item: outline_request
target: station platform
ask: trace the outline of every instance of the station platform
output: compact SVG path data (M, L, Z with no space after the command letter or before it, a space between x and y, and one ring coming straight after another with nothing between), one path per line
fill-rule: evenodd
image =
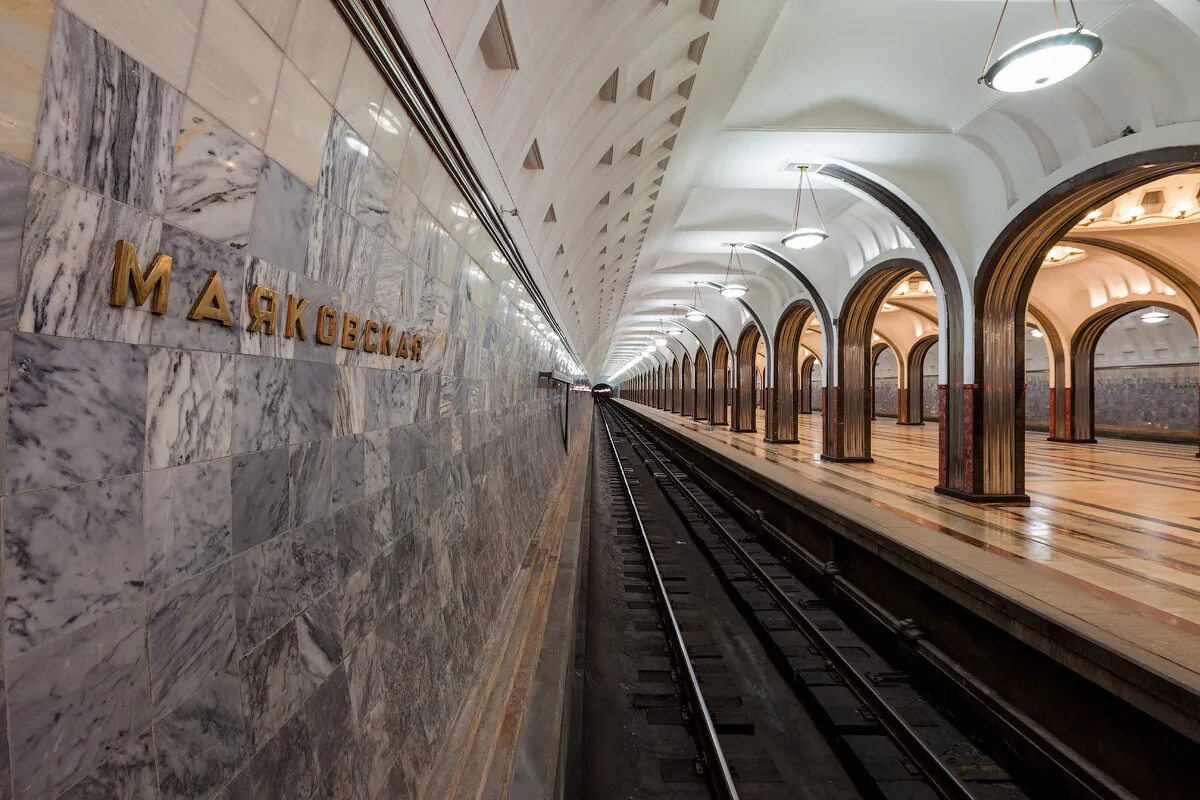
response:
M937 426L900 426L885 418L872 423L873 463L844 464L820 461L821 415L800 415L800 444L765 443L761 413L758 433L740 433L621 399L617 403L698 448L726 468L761 483L831 529L879 552L900 568L1067 667L1195 739L1200 738L1200 496L1200 462L1191 446L1107 439L1091 445L1054 444L1035 432L1027 436L1027 490L1033 503L1028 507L974 506L933 492L937 476Z

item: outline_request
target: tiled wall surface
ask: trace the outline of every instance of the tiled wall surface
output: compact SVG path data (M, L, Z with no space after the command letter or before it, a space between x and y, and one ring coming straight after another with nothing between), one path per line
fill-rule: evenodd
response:
M3 516L4 682L0 696L0 798L399 798L413 795L454 713L562 462L560 393L537 389L536 371L554 367L556 355L510 272L327 0L0 0L0 334ZM246 331L248 287L256 283L310 298L309 331L319 302L424 335L421 362ZM110 270L117 239L134 241L143 267L159 250L175 257L167 315L108 305ZM184 316L202 283L215 271L228 291L234 326L190 321Z
M1197 365L1165 365L1132 367L1100 368L1095 369L1094 411L1098 435L1118 435L1195 442L1200 421L1200 391L1197 387ZM1031 427L1046 430L1048 423L1049 387L1046 372L1028 372L1027 377L1026 402L1026 418Z

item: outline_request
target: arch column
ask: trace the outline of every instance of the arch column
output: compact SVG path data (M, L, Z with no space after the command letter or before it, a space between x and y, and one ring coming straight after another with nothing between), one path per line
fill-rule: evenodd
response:
M693 410L693 417L697 420L709 420L710 393L709 384L709 367L707 355L702 347L697 351L695 371L695 380Z
M734 396L732 430L738 432L753 432L757 431L755 394L756 388L756 361L757 351L761 336L757 327L752 323L744 328L738 340L736 364L737 370L737 384Z
M938 336L927 336L915 342L904 359L903 380L900 385L897 409L897 424L906 425L924 425L924 361L930 349L938 343Z
M727 342L721 336L714 347L711 374L711 388L708 394L709 413L708 418L711 425L725 425L729 424L727 411L728 377L729 364L731 356Z
M767 420L766 439L771 442L798 443L798 413L811 413L811 375L813 360L810 355L801 362L801 337L806 326L814 313L812 305L806 301L797 301L785 311L776 332L776 343L774 354L776 363L774 385L769 394L771 398Z
M692 364L689 356L686 352L682 358L681 367L681 383L680 390L681 394L680 413L684 416L692 416L694 412L694 393L692 389Z
M1025 209L1003 231L986 254L976 279L975 361L978 384L970 396L965 430L970 440L967 487L954 495L981 502L1029 503L1025 490L1024 405L1024 335L1026 310L1031 288L1045 253L1077 224L1084 214L1133 189L1167 175L1200 166L1200 147L1186 146L1149 151L1128 156L1092 168L1059 184Z

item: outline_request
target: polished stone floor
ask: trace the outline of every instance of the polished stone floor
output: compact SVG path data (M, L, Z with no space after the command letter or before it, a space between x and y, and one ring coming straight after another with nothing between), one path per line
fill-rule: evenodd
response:
M1051 443L1043 433L1027 435L1027 491L1032 501L1029 507L984 507L953 500L932 491L937 477L937 425L899 426L889 419L877 419L872 428L874 464L838 464L820 461L820 415L800 415L800 444L765 444L761 412L758 433L738 433L641 406L635 406L783 484L831 507L874 521L891 536L1034 608L1076 628L1189 686L1200 688L1200 463L1194 446L1106 439L1092 445Z

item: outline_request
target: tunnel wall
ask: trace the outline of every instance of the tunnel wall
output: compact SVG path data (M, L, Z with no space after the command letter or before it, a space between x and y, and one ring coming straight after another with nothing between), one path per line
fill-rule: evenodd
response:
M456 190L327 0L273 3L36 0L1 4L0 247L0 416L3 420L4 687L0 687L0 798L346 798L414 796L463 697L563 462L561 383L539 389L536 372L556 368L556 347L523 315L533 308ZM110 306L118 241L131 242L141 272L162 252L173 258L163 314L151 313L157 294L137 305L135 276L126 303ZM273 291L278 317L249 329ZM287 322L288 297L298 305L305 335Z

